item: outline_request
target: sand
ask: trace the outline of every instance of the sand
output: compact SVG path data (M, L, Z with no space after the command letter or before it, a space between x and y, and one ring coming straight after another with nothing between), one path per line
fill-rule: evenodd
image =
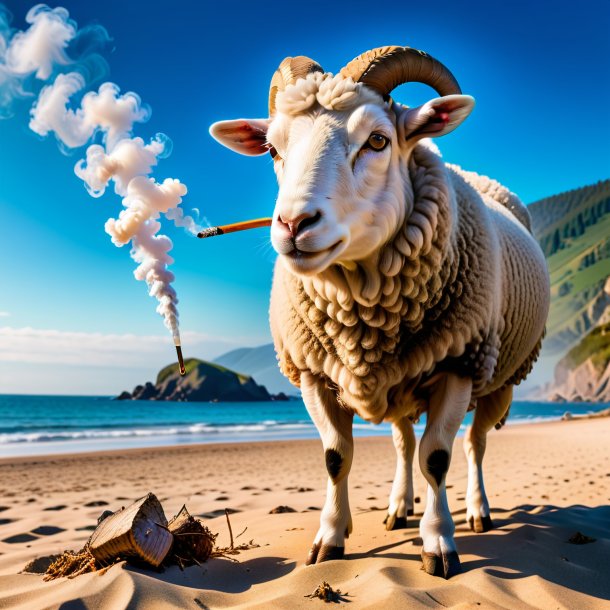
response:
M0 608L102 608L107 610L182 608L325 608L323 600L304 598L324 580L348 595L343 598L350 608L568 608L573 609L610 608L610 419L581 419L562 422L509 426L489 434L486 483L496 530L474 535L465 524L466 465L458 438L448 479L450 501L464 571L448 581L421 572L417 522L424 505L418 501L409 529L386 532L382 523L394 468L394 452L389 438L357 439L350 483L354 532L346 544L347 559L308 567L303 564L317 527L325 492L326 474L320 441L303 441L191 446L0 460ZM158 573L119 563L107 571L46 582L38 575L18 573L33 558L83 546L103 509L118 509L150 491L156 492L170 517L185 504L219 535L220 546L230 543L223 509L234 509L231 519L234 535L247 528L236 542L252 540L260 546L240 553L235 559L217 558L182 571L177 566ZM580 546L566 542L577 530L597 541ZM415 490L418 497L425 499L424 478L416 471ZM296 512L268 514L277 505L291 506Z

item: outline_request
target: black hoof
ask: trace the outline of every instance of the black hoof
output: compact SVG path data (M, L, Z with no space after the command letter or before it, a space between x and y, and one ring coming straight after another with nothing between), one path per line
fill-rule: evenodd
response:
M461 572L461 564L457 552L453 551L441 557L431 553L422 550L422 558L423 568L425 572L431 575L442 577L448 579Z
M306 565L310 565L327 561L339 559L344 559L345 548L318 543L313 545L309 552L308 557L306 561Z
M477 533L481 533L489 531L493 529L493 523L490 516L486 516L476 519L471 516L468 520L469 525L471 530Z
M407 510L407 516L413 516L414 514L414 508L413 510L412 508Z
M386 526L386 530L389 531L401 529L406 529L408 526L406 517L398 517L394 515L387 514L383 522Z

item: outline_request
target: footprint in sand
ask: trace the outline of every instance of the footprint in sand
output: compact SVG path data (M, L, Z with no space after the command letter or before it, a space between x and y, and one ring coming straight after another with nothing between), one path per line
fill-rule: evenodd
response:
M217 496L219 497L215 498L215 501L225 501L229 500L229 497L225 496Z
M0 506L0 512L2 512L9 509L11 507L5 506Z
M38 535L45 536L53 535L62 532L66 531L65 529L60 527L54 526L41 526L31 531L31 533Z
M15 519L5 518L1 519L0 520L0 525L6 525L12 523L16 521Z
M197 515L196 516L206 519L212 519L221 516L225 515L225 508ZM229 508L227 508L226 511L230 514L241 512L240 510Z
M288 506L282 505L281 505L274 508L269 511L269 514L273 514L290 513L295 512L297 511L293 508Z
M43 510L46 511L59 511L64 509L67 508L67 505L56 505L58 506L53 506L44 508Z
M99 501L92 501L85 504L84 506L89 508L90 507L96 507L107 506L109 503L105 501L101 500L97 500Z
M11 536L2 540L2 542L10 544L22 543L26 542L30 542L39 538L28 533L22 533L24 534L19 534Z

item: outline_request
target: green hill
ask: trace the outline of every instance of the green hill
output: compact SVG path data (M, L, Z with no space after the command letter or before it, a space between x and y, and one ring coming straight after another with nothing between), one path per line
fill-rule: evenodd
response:
M268 401L272 399L265 387L256 383L252 377L240 374L222 366L197 359L193 358L185 360L186 376L180 376L177 365L173 363L159 371L155 384L149 383L137 386L132 393L124 392L118 397L122 399L147 400L163 400L205 402L213 401L226 402Z
M551 282L551 305L547 326L547 337L544 343L544 353L561 355L577 343L596 325L610 303L610 296L603 290L610 273L610 179L537 201L528 206L533 222L533 230L547 258Z
M549 395L552 400L573 401L610 402L610 321L599 325L590 332L560 360L555 369L555 382Z
M610 322L598 326L589 333L574 347L565 356L560 363L569 369L573 369L590 359L592 364L596 371L602 373L606 368L610 362Z

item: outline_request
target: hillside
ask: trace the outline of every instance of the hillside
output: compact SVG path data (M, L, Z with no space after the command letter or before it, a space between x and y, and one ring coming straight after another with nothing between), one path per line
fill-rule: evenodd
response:
M124 392L117 398L123 400L162 400L202 402L216 401L225 402L268 401L272 399L265 387L257 384L252 377L240 374L222 366L197 359L193 358L185 360L186 375L181 377L175 363L164 368L158 373L155 385L149 382L143 385L136 386L132 393Z
M250 348L240 348L226 353L215 359L214 363L253 377L267 388L271 393L278 393L282 392L289 395L298 395L299 391L280 373L273 344L269 343L258 347Z
M610 321L598 326L584 337L581 342L571 349L557 365L555 373L555 385L552 398L558 400L610 402Z
M584 337L586 333L597 325L610 305L610 291L603 290L610 273L610 179L596 184L563 193L534 202L528 206L533 222L533 230L547 258L551 280L551 305L543 351L545 355L561 356Z

